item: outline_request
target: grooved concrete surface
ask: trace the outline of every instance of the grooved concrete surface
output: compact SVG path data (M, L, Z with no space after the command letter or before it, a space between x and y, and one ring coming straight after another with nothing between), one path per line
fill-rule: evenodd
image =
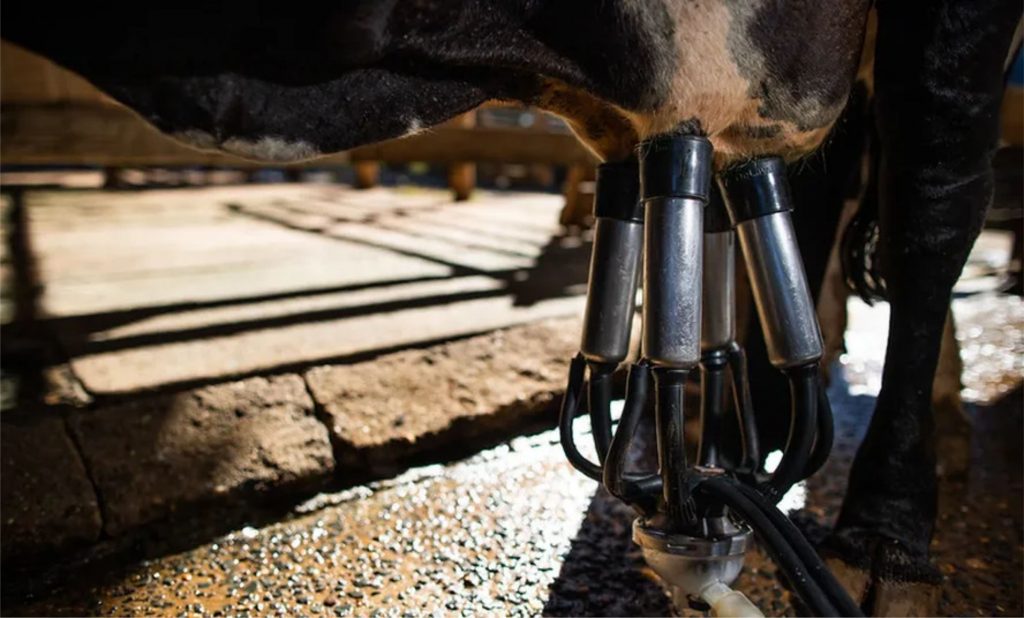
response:
M557 195L480 192L472 202L453 204L447 191L422 189L357 191L338 185L261 185L135 192L29 192L25 196L33 245L44 289L40 307L68 355L74 373L92 394L118 394L276 372L475 333L543 318L577 314L581 309L589 250L575 238L561 236L556 218L562 201Z

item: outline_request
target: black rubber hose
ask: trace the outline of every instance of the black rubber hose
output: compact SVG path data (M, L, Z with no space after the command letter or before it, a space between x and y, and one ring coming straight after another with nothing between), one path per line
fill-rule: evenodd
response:
M817 472L826 462L832 449L834 440L834 421L832 411L825 386L819 372L818 379L817 420L816 435L812 453L803 473L804 478L808 478Z
M807 606L813 616L837 616L839 613L828 597L808 571L794 549L783 534L773 524L765 512L725 478L707 478L699 485L697 491L705 493L708 497L724 503L752 527L755 533L761 540L769 554L790 582L796 592Z
M639 511L646 516L650 516L656 508L658 496L661 492L661 479L656 473L642 476L630 475L625 472L625 464L628 451L647 406L650 380L650 369L647 361L641 361L631 366L627 380L625 404L604 465L604 484L610 493Z
M786 539L808 571L841 614L845 616L863 616L860 608L850 597L826 566L810 543L788 517L777 508L766 501L764 497L755 488L730 480L728 482L734 486L765 513L773 525Z
M794 484L804 478L804 474L813 446L816 430L818 395L817 366L812 364L787 370L791 393L791 419L789 436L783 456L778 466L764 487L767 496L776 504Z
M744 457L741 468L748 470L752 473L758 473L760 466L760 451L758 433L749 384L747 361L745 351L737 342L733 341L728 349L730 370L732 375L733 394L735 406L741 432L741 438Z
M662 481L662 493L669 524L672 531L677 531L690 527L694 522L689 507L691 502L686 483L687 464L684 443L684 390L688 371L678 369L656 368L654 372L656 399L656 421L659 462L659 471Z
M718 453L723 411L723 402L725 390L725 371L727 362L724 354L712 352L707 354L701 363L701 433L699 450L697 460L700 465L710 467L719 466Z
M588 362L589 374L588 403L593 438L599 462L604 463L607 458L612 437L611 403L613 388L613 375L615 366L610 364Z
M596 481L601 482L603 477L603 472L600 466L589 461L579 452L574 442L573 431L573 422L577 411L583 385L586 363L582 354L578 354L571 360L566 389L563 398L559 419L559 428L560 440L564 453L572 466L585 475Z

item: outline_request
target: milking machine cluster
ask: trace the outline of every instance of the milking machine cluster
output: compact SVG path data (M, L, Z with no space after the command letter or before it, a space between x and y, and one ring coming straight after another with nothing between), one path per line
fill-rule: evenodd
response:
M784 163L778 158L756 159L722 173L713 185L711 142L695 135L666 135L641 143L634 161L599 166L595 202L596 223L581 351L572 361L560 421L561 444L571 464L638 512L632 534L648 563L672 591L676 602L711 609L718 615L762 615L742 594L729 588L741 570L752 533L756 535L813 616L860 615L860 611L823 564L808 541L775 505L795 483L813 474L826 460L832 445L832 416L818 372L823 344L790 218L791 203ZM763 472L743 348L735 341L734 260L737 235L772 364L787 376L792 391L788 444L773 474ZM643 276L641 359L629 367L624 408L614 435L611 411L614 371L628 356L640 272ZM701 432L696 462L688 463L684 445L684 389L691 372L701 372ZM646 471L630 469L630 453L642 421L653 412L659 467ZM585 392L598 462L589 461L574 444L573 423ZM738 456L727 457L723 422L728 375L739 423Z

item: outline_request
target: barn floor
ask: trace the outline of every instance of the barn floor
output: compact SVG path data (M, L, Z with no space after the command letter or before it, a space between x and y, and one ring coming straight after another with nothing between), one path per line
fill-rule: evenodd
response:
M550 432L519 438L469 458L417 467L387 481L329 484L316 498L269 507L248 502L180 512L172 521L151 521L169 499L158 486L148 511L139 511L135 487L112 459L125 459L96 433L116 433L126 414L159 421L155 430L184 441L201 433L173 433L179 417L158 411L186 409L184 424L197 423L191 402L265 389L255 405L277 415L281 390L297 388L304 418L323 422L365 385L334 393L323 385L376 363L419 380L453 352L488 364L495 344L538 351L505 364L518 381L487 385L521 404L557 385L574 341L582 300L589 246L557 229L558 196L485 192L468 204L452 204L444 191L380 189L364 192L326 185L260 186L132 192L28 190L4 205L24 215L29 238L4 254L6 285L23 286L4 315L28 311L49 337L41 347L5 337L4 436L12 435L13 419L52 412L85 462L84 491L98 491L96 546L56 569L21 577L4 569L3 615L414 615L437 614L663 615L671 611L661 590L648 578L628 538L629 513L568 467ZM968 474L943 482L934 559L944 575L941 615L1024 615L1021 456L1024 305L1019 298L986 291L957 300L954 307L965 364L964 393L973 427ZM848 346L829 392L837 415L837 445L826 468L792 496L792 506L820 524L835 517L850 461L870 417L884 348L886 310L851 301ZM196 484L219 492L221 476L272 485L287 472L319 478L343 467L339 442L351 438L329 423L302 429L301 449L326 450L326 460L311 453L299 471L290 459L256 462L218 448L226 463ZM772 564L755 551L739 584L769 615L792 614L788 593L779 586ZM1005 237L989 234L979 245L963 291L991 289L990 268L1006 258ZM404 441L364 443L353 440L356 455L373 447L377 463L408 447ZM11 371L10 359L39 361L48 367L45 377ZM414 432L418 424L390 416L383 432ZM465 434L463 430L440 434L449 453ZM125 528L150 525L145 536L120 537ZM495 423L483 414L464 418L463 425ZM231 404L218 409L235 421L238 409ZM465 402L439 397L437 405L457 407ZM518 327L497 338L486 333L509 326ZM510 436L526 427L507 424L500 427ZM409 462L388 460L398 472ZM147 458L144 444L131 457ZM45 409L24 404L41 398Z
M358 616L477 615L667 615L672 611L660 588L652 582L629 538L630 512L568 467L552 433L521 439L456 464L416 469L395 480L316 497L280 522L247 526L183 552L120 566L99 575L80 575L71 584L55 586L34 600L3 607L6 615L265 615ZM933 557L945 576L940 616L1020 616L1024 610L1020 575L1022 571L1021 396L1019 389L995 406L973 407L972 465L968 479L943 484ZM793 496L793 506L822 524L835 515L849 462L870 414L873 397L850 395L847 384L836 382L831 390L838 422L837 447L826 469ZM789 596L774 577L774 566L759 552L753 552L738 585L769 615L794 615Z

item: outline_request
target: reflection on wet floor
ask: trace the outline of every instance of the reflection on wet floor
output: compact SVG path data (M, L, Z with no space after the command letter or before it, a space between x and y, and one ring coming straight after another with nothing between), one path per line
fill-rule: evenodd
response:
M964 400L990 405L1020 386L1024 372L1024 300L1019 296L985 294L954 300L953 309L957 325L957 337L964 366L962 377L964 388L962 395Z
M963 389L961 394L964 401L990 405L1020 386L1024 380L1024 299L1018 296L987 292L954 300L952 306L957 338L964 367L962 375ZM869 306L859 299L851 298L847 305L849 321L845 343L847 351L841 359L852 393L876 396L881 386L881 373L887 337L889 311L886 303Z
M380 611L382 615L495 612L532 616L542 611L546 589L556 576L593 492L592 484L580 481L562 460L560 451L548 436L500 448L456 465L418 470L392 482L321 497L310 514L262 529L245 528L195 550L142 564L106 579L97 586L79 586L54 594L48 602L23 608L28 613L135 615L196 613L218 615L368 615Z
M32 601L5 605L4 614L69 615L373 615L382 616L475 614L520 615L665 615L671 611L663 592L653 581L628 537L632 513L568 467L552 432L521 439L456 464L418 469L392 481L320 496L300 507L290 520L262 527L245 527L192 550L136 564L101 575L80 576ZM1022 565L1021 409L1019 391L992 407L974 407L973 465L967 479L943 484L934 556L946 579L940 611L944 615L1020 615L1022 611L1020 576ZM839 370L830 391L837 417L837 447L826 468L806 484L807 506L798 516L829 524L838 509L850 461L872 411L873 397L851 394ZM770 615L793 614L789 595L775 575L774 564L754 550L737 585Z

